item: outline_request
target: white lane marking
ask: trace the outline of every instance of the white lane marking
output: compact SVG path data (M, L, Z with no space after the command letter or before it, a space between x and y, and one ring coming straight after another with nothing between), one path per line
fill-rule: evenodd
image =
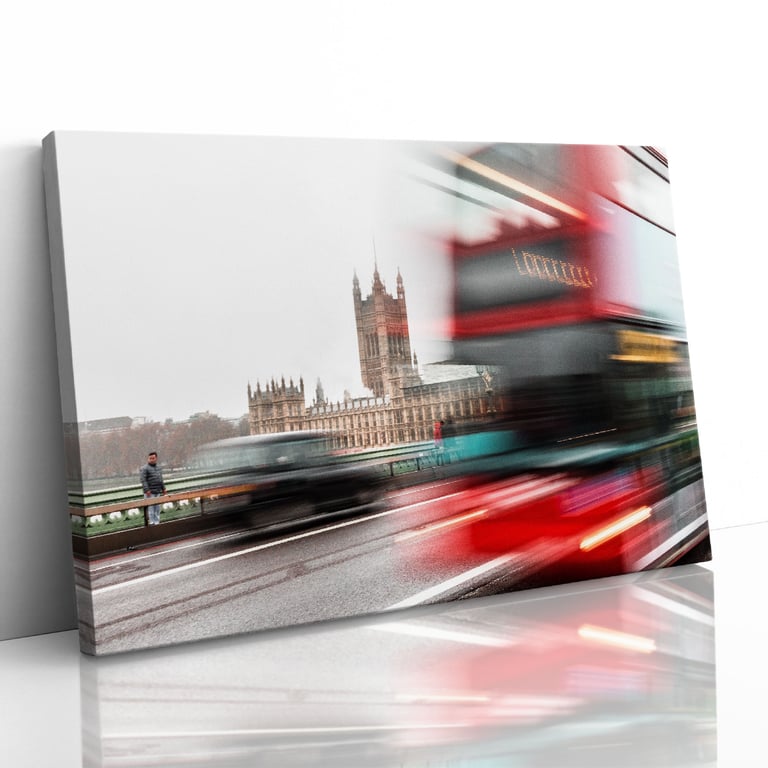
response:
M394 489L389 492L389 498L396 499L399 497L407 497L414 494L422 486L414 486L414 487L398 489ZM456 486L456 479L451 479L449 480L443 480L438 482L430 483L428 487L432 490L438 490L442 488Z
M513 553L501 556L460 574L441 583L424 590L389 607L384 610L394 610L407 607L411 607L420 604L478 576L482 575L514 559L517 555Z
M435 497L414 502L403 506L397 507L397 511L405 511L429 504L443 502L464 494L464 491L460 491L442 496Z
M269 542L233 552L171 568L115 584L94 588L91 591L94 596L122 588L158 579L170 575L176 574L195 569L219 562L277 546L342 528L362 523L374 519L390 515L402 510L398 509L389 510L362 518L337 524L320 529L309 531L282 539Z
M681 541L698 528L707 524L707 515L704 514L673 535L652 551L635 563L633 567L638 570L642 570L652 563L677 543Z
M116 590L122 587L154 580L166 575L170 575L201 567L213 563L258 551L341 528L366 522L381 517L418 508L429 504L442 503L453 498L465 495L467 491L463 490L441 496L433 497L364 517L300 534L224 555L206 559L149 574L119 583L90 589L93 595ZM88 569L91 573L132 563L141 560L191 548L241 534L241 532L210 540L204 540L148 554L139 555L133 558L120 560L101 567ZM520 483L523 488L541 482L537 480ZM522 494L521 501L534 494Z
M124 558L95 567L88 567L87 572L93 573L123 566L142 560L201 546L232 538L241 536L250 532L241 530L233 533L213 538L205 538L192 542L172 547L164 548L158 551L140 554L130 558ZM410 510L431 503L445 501L461 494L461 492L454 493L435 497L419 501L403 506L391 509L387 513ZM381 512L375 515L361 518L354 522L361 522L381 516ZM332 526L322 530L333 530ZM282 541L292 541L290 538Z
M124 566L141 560L181 551L242 536L248 533L247 529L211 538L204 538L188 543L162 549L157 551L140 554L130 558L121 558L117 561L108 562L100 566L90 567L87 569L89 573L95 573L101 571Z
M396 536L396 540L400 542L421 536L428 535L434 532L451 526L458 525L466 521L486 514L487 509L480 509L473 512L467 513L416 529L410 530Z

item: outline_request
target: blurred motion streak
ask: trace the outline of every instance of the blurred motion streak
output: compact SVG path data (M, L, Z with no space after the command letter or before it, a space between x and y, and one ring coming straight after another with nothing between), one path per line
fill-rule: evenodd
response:
M652 639L635 636L605 628L597 627L589 625L585 625L579 628L578 633L580 637L609 645L617 646L624 649L640 651L646 653L650 653L656 650L655 642Z
M622 518L582 540L579 546L582 551L589 551L635 526L651 516L651 507L645 506Z
M586 214L534 188L495 169L455 152L446 152L446 157L458 166L462 167L479 175L494 183L500 184L514 191L578 219L586 219Z
M507 647L514 644L514 639L489 636L476 632L449 630L437 627L421 627L407 622L390 622L383 624L376 624L372 628L376 630L434 639L446 640L473 645L496 647Z

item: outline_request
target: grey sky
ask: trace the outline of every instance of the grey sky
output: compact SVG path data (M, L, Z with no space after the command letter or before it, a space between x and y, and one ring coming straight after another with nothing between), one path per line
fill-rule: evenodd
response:
M451 198L413 179L416 145L347 140L63 132L56 137L78 418L82 420L119 416L183 419L205 409L231 418L247 412L246 384L303 375L310 402L319 376L330 399L340 399L347 388L354 395L367 394L360 380L351 289L355 269L365 296L370 287L375 254L382 280L393 293L398 266L404 278L412 341L421 363L436 361L449 354L438 327L447 307L448 281L443 249L434 234L448 232Z

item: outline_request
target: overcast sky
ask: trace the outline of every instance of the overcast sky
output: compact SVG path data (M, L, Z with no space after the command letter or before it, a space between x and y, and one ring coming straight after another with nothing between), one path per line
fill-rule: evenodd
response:
M319 377L329 398L339 400L347 388L354 396L368 394L361 384L352 297L352 278L356 270L364 298L370 290L375 259L388 290L394 294L398 266L404 279L412 342L422 364L445 358L450 351L442 339L441 321L447 309L449 283L444 250L436 235L447 233L451 225L451 197L413 179L429 146L387 142L285 138L79 133L62 133L56 139L78 420L124 416L182 420L201 410L232 418L247 413L247 385L282 377L304 380L309 404Z

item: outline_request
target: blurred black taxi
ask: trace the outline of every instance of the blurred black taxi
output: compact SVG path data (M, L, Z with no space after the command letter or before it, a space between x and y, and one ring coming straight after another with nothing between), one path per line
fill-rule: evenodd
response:
M382 476L375 466L345 459L333 453L329 434L312 430L230 438L203 445L196 451L191 466L206 487L221 488L221 493L204 503L202 514L254 513L254 522L276 522L330 513L362 513L381 508L383 499Z

